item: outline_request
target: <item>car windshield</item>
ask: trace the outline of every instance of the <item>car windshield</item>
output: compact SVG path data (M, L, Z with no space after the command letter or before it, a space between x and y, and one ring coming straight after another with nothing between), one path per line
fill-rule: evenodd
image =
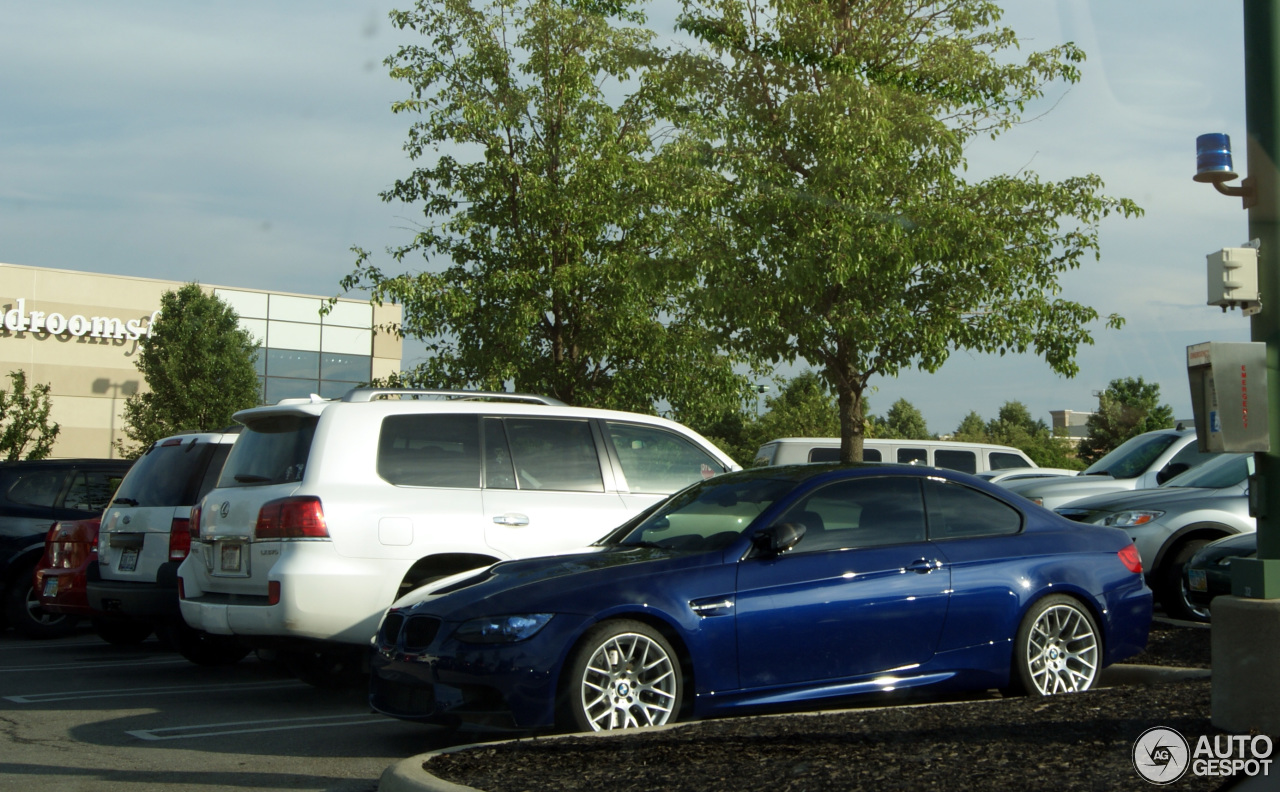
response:
M1189 487L1218 489L1237 485L1243 482L1253 471L1253 454L1223 454L1176 476L1163 484L1164 487Z
M758 515L798 485L795 480L754 477L744 478L713 479L681 491L607 539L605 543L626 546L654 546L668 549L701 550L723 549L737 540Z
M1132 478L1142 474L1171 445L1180 437L1176 433L1141 435L1130 439L1106 455L1082 472L1081 475L1109 475L1114 478Z

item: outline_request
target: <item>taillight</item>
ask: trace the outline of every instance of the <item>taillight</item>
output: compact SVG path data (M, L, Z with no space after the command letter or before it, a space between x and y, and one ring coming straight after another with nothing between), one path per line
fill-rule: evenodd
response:
M275 605L279 604L281 597L281 591L280 582L276 580L269 581L268 594L268 605Z
M1133 543L1118 551L1118 556L1121 561L1128 570L1136 574L1142 573L1143 569L1139 551Z
M189 532L191 540L195 541L199 541L200 537L200 524L202 513L201 505L197 504L192 509L189 521Z
M329 537L320 499L314 496L297 496L270 501L261 507L254 533L255 539L324 538Z
M169 537L169 561L179 561L183 559L189 554L191 544L190 519L174 517L172 521Z

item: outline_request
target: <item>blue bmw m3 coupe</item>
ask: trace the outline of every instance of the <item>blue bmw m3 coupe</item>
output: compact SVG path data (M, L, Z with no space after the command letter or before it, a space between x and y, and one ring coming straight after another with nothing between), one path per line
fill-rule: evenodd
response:
M1102 668L1144 649L1153 606L1137 551L1122 530L1071 522L978 478L954 471L896 465L807 465L756 469L714 477L675 494L579 553L506 562L439 581L404 597L386 615L374 639L370 700L376 710L398 718L450 725L468 721L522 729L607 730L758 710L810 707L859 694L927 688L942 691L1012 689L1038 696L1083 691L1094 685Z

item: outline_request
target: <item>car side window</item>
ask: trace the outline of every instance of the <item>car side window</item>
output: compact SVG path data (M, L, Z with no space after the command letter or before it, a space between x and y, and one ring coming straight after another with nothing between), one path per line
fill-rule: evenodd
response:
M21 474L10 487L7 493L8 500L16 504L52 508L55 503L66 475L66 470L33 470Z
M215 487L224 465L232 447L230 444L214 444L214 449L204 475L194 498L193 503L199 503L207 493Z
M972 537L1010 535L1018 533L1022 526L1022 515L1014 508L987 494L956 482L931 479L925 482L925 493L930 540L939 540Z
M71 484L61 504L62 508L74 509L84 511L101 511L106 508L124 476L103 471L77 471L73 476Z
M1003 470L1013 468L1022 468L1029 467L1026 460L1013 453L992 451L988 456L990 469L995 470Z
M681 436L661 428L618 422L605 422L615 449L630 492L668 494L696 482L725 472L725 467L711 456Z
M968 450L939 449L934 451L935 466L969 473L977 473L977 460L976 453Z
M516 481L514 469L508 444L501 419L495 418L486 418L483 422L484 431L485 487L493 489L516 489Z
M401 486L464 488L480 488L480 452L479 417L473 415L412 414L387 417L383 422L379 440L377 467L378 475L390 483Z
M899 476L895 477L867 477L847 480L823 486L792 507L779 521L804 525L805 535L791 553L801 553L918 542L924 541L926 535L924 509L919 480L914 477Z
M927 451L922 448L901 448L897 450L897 462L904 464L928 464Z
M603 481L597 448L588 421L560 419L517 419L509 418L504 421L518 485L521 490L538 490L604 492Z

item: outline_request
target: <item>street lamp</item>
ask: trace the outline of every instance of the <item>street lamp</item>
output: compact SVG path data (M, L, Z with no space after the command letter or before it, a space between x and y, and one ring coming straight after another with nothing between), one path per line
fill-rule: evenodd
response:
M757 394L757 418L759 418L761 413L761 401L763 394L771 390L771 386L758 384L753 386L753 388Z

